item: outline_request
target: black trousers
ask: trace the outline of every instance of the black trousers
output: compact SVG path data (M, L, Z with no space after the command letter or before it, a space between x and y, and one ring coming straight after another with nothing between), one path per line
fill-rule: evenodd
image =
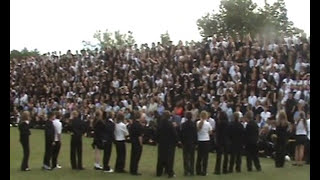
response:
M246 154L247 166L247 170L250 171L252 170L252 160L254 164L254 165L257 170L261 170L261 167L260 162L258 156L258 148L257 144L247 144L246 147Z
M276 151L275 158L275 167L283 167L285 163L286 149L286 144L284 143L277 143L275 147L275 153Z
M210 145L210 141L198 141L198 149L196 165L196 171L197 175L205 175L207 172L208 158Z
M310 164L310 141L308 138L305 145L305 158L306 164Z
M231 150L230 161L229 168L229 172L233 172L234 166L235 163L236 165L236 167L235 168L237 172L240 172L241 170L241 152L242 148L236 148L232 147Z
M123 171L125 166L126 154L126 149L125 142L124 140L122 141L117 141L115 142L116 146L117 157L116 158L115 171Z
M184 169L184 173L186 174L190 173L189 174L193 175L194 173L195 150L195 145L191 144L186 144L184 145L183 146L183 157Z
M228 154L226 146L222 145L217 145L219 146L216 146L217 153L216 158L215 173L220 173L221 169L221 163L222 155L224 155L223 160L223 173L227 173L228 169Z
M29 140L29 136L25 137L20 140L21 145L22 143L23 151L23 158L21 166L21 170L26 170L24 169L29 168L28 165L29 156L30 152Z
M46 140L45 143L45 153L44 157L43 164L49 167L51 167L51 163L52 157L53 148L52 141L50 141Z
M55 141L55 145L53 145L52 150L52 168L55 168L57 165L57 161L61 146L61 142L59 141Z
M83 168L82 165L82 137L80 136L81 137L73 136L72 134L71 139L71 155L70 153L71 161L71 165L72 169L79 169Z
M138 171L138 163L139 163L142 152L142 146L137 142L132 142L131 151L130 168L130 173L137 173Z
M169 176L173 176L174 174L173 168L174 164L175 150L175 145L173 145L165 146L165 148L161 147L161 145L159 145L158 148L158 152L157 169L157 173L156 171L157 176L161 176L163 172L163 169L168 175Z
M109 165L110 157L111 157L112 147L112 142L103 142L104 149L103 162L103 169L108 171L109 170L111 169Z

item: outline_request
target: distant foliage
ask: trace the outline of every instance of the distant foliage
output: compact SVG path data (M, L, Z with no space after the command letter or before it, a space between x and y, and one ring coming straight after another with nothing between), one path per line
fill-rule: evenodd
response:
M21 60L19 59L21 59L29 57L36 57L40 55L40 52L36 49L35 49L31 51L30 51L26 48L25 48L20 51L16 50L12 50L10 53L10 60L14 59L13 58Z

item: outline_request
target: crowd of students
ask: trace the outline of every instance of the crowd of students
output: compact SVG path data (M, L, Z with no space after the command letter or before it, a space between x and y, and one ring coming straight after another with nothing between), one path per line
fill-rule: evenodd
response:
M23 59L14 59L10 61L10 102L11 124L19 123L23 119L22 112L27 110L30 114L29 126L33 128L45 128L54 111L58 111L62 125L61 129L66 131L70 130L72 112L77 111L79 115L79 120L84 123L83 130L87 136L96 136L95 132L96 117L101 116L103 122L109 119L116 121L119 111L123 116L123 123L127 125L134 119L133 112L138 110L140 117L137 127L143 136L134 137L137 144L134 149L137 155L141 154L143 143L155 144L159 141L157 131L159 127L159 121L166 111L170 112L170 119L178 134L182 131L181 126L186 120L186 111L191 112L191 122L199 121L198 134L197 147L200 152L196 170L198 174L205 174L207 152L215 149L220 159L229 143L224 139L219 139L218 130L216 126L222 111L228 124L236 124L229 131L236 133L238 125L234 122L238 121L245 127L249 125L251 120L257 125L258 136L252 142L257 140L256 146L249 145L247 151L253 152L255 148L266 156L277 157L277 114L284 111L289 122L288 129L292 136L286 149L286 154L297 160L300 166L303 155L303 146L298 146L293 151L295 144L309 144L310 138L309 118L310 100L310 43L306 38L298 37L278 37L274 40L269 41L262 38L252 39L249 35L242 38L238 37L216 37L193 44L184 44L180 41L177 45L152 44L150 49L146 43L139 49L137 45L128 46L118 49L114 47L101 50L89 51L83 50L74 54L69 51L64 55L53 53L48 53L38 57L30 57ZM236 155L231 153L230 161L236 164L236 170L239 170L238 164L243 148L231 142L232 150L240 148ZM123 147L123 135L116 138L117 147ZM214 132L209 135L209 148L208 137L200 134L208 128ZM76 138L71 142L78 145L81 141ZM161 174L162 162L157 171ZM121 163L115 168L121 171ZM100 149L96 141L93 146ZM255 156L250 158L257 164ZM186 167L190 173L190 162ZM100 168L97 158L96 167ZM199 113L206 110L206 115ZM100 151L96 150L97 157ZM186 153L186 158L191 155ZM99 109L101 113L95 113ZM123 129L123 125L117 128ZM82 149L76 149L78 153ZM140 158L135 157L136 162ZM250 118L246 117L249 112Z

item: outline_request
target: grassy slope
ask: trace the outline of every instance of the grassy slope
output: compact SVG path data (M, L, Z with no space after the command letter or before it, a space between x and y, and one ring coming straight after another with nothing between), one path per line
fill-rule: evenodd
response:
M59 163L64 168L51 171L45 171L41 170L44 153L44 138L42 130L32 130L30 140L31 153L30 156L29 165L32 171L28 172L22 172L19 170L22 158L22 148L18 139L18 128L10 128L10 179L15 180L74 180L85 180L95 179L100 180L108 178L113 179L113 178L125 180L128 179L167 179L166 175L161 178L155 177L155 171L157 155L157 151L155 147L145 145L142 154L139 171L144 175L140 177L131 176L130 174L107 174L100 171L93 170L94 153L90 145L93 139L83 138L83 164L86 169L85 171L72 171L70 167L70 135L66 134L62 136L63 141L59 157ZM305 180L310 178L310 166L296 167L291 165L291 163L286 163L285 168L280 169L274 168L274 160L261 158L262 172L254 172L248 173L246 170L246 162L244 156L242 159L242 173L236 173L217 176L212 174L214 167L216 154L210 153L208 169L209 176L203 177L196 176L192 177L183 177L182 154L181 149L177 149L175 159L174 169L178 178L174 179L207 179L218 178L221 180L229 180L233 179L242 180L252 179L257 180L283 180L287 179L294 180ZM128 170L130 157L130 145L127 144L126 170ZM113 145L112 155L110 163L111 167L114 167L116 153Z

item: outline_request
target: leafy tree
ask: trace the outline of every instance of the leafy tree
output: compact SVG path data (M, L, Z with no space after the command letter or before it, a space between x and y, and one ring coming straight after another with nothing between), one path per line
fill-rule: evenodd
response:
M105 32L101 32L101 30L96 31L96 32L93 36L94 38L98 40L98 42L97 47L98 45L101 49L114 47L115 46L119 48L120 48L126 45L133 45L135 42L135 40L131 31L128 31L128 34L123 34L119 31L115 31L114 33L108 31L108 29L107 28ZM91 46L92 46L91 44L86 41L83 41L84 45ZM94 47L96 47L95 45Z
M21 60L19 59L30 57L36 57L40 55L40 52L36 49L35 49L31 51L29 51L26 47L20 51L16 50L12 50L10 53L10 59L12 60L13 58L17 59Z
M292 34L303 33L303 30L294 27L292 21L289 21L287 15L287 11L284 0L278 0L271 5L266 2L264 8L257 8L257 5L250 0L222 0L219 9L219 13L208 13L204 16L197 20L198 29L200 30L200 34L204 37L212 36L213 34L234 35L236 31L242 36L243 36L249 33L254 36L258 34L262 34L264 36L269 38L274 37L281 35L288 35Z
M166 33L160 35L161 43L161 44L167 46L165 45L169 45L169 41L172 41L170 40L170 36L167 30Z

